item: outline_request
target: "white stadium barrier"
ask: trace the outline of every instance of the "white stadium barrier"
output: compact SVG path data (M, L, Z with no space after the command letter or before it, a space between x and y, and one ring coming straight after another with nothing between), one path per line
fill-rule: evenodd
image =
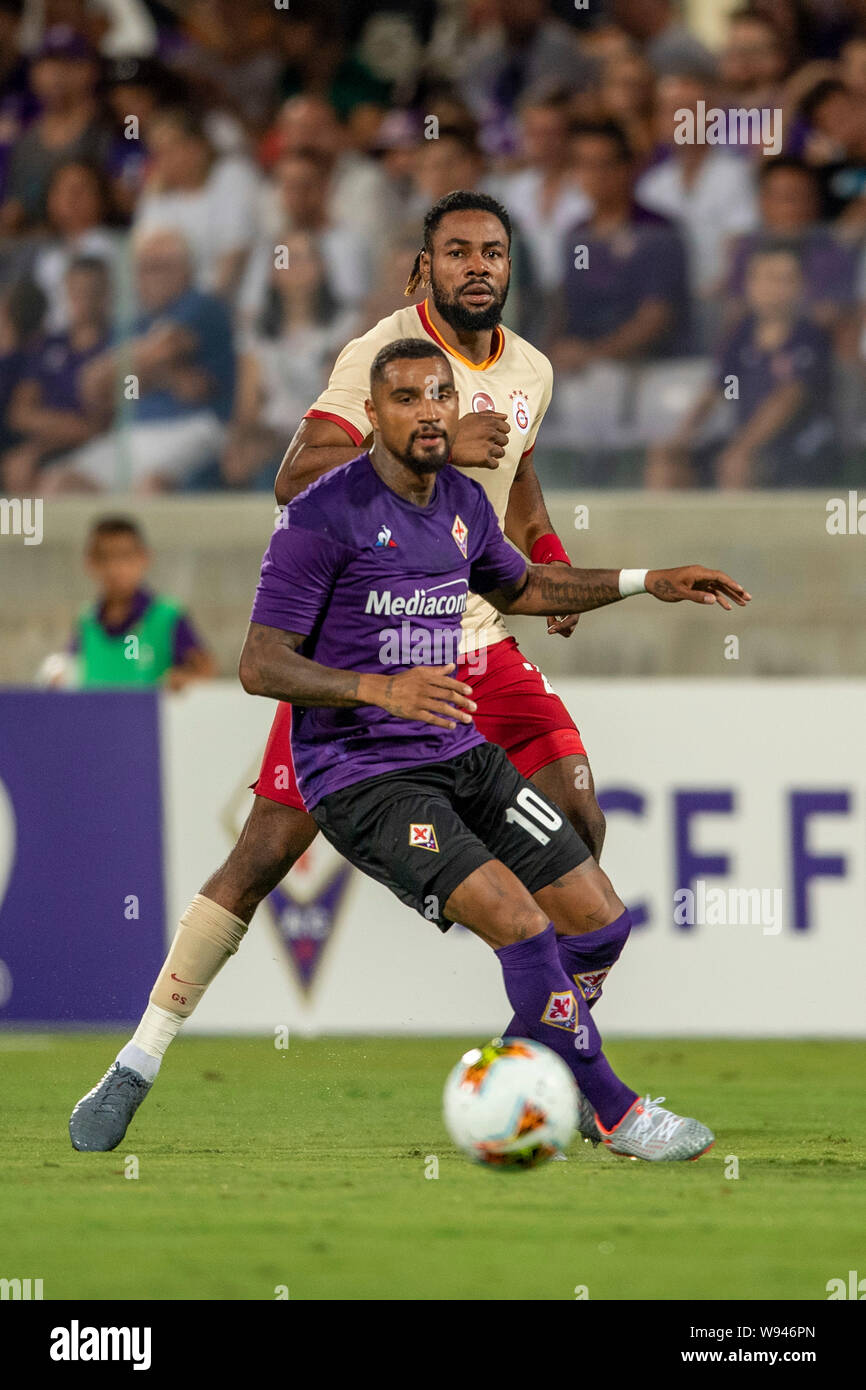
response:
M609 824L603 863L625 901L642 919L608 983L596 1014L605 1032L623 1035L865 1036L866 880L863 863L866 744L862 736L866 681L584 681L564 679L555 683L584 734ZM498 968L488 948L461 928L445 936L339 859L320 836L305 862L258 912L239 954L226 966L187 1027L198 1032L383 1033L494 1035L510 1017ZM273 708L227 682L161 701L167 935L189 900L228 851L252 800L246 788L256 772Z

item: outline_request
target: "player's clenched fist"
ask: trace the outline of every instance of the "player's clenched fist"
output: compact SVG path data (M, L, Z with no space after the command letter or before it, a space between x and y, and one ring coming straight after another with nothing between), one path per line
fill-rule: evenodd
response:
M362 678L358 693L361 698L400 718L418 721L453 730L458 722L469 724L477 707L471 699L472 687L454 679L448 674L456 668L451 664L439 667L414 667L391 676L370 675Z
M493 411L484 411L477 413L469 413L460 418L452 446L451 463L461 467L476 467L496 469L504 455L508 440L510 425L508 418L505 414Z
M659 600L667 602L676 602L687 600L699 603L716 603L730 612L733 603L744 607L751 597L744 588L724 572L710 570L697 564L665 570L648 570L645 580L645 589Z

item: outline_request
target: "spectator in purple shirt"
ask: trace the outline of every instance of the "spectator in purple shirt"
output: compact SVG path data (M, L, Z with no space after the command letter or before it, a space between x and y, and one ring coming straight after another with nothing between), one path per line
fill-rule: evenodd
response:
M42 112L18 140L10 159L4 193L5 200L0 207L0 231L13 233L40 223L45 213L45 196L52 172L58 164L75 159L83 159L101 165L107 155L111 137L97 94L98 67L96 57L84 38L65 25L57 25L46 31L41 47L31 62L30 82Z
M110 282L106 264L97 258L82 257L73 261L64 279L70 326L65 332L47 335L25 358L8 407L8 422L20 442L4 458L4 484L9 491L27 493L33 486L40 468L93 437L105 423L93 415L81 397L80 378L82 368L106 349L109 340Z
M788 245L799 258L804 274L804 303L807 314L817 323L830 331L842 326L849 317L855 294L856 258L851 249L840 242L827 227L819 224L821 197L820 183L815 171L800 158L783 156L764 164L761 171L759 199L761 226L754 231L741 235L732 246L730 265L724 292L724 306L732 324L746 313L745 292L747 267L754 253L768 245Z
M687 269L684 243L672 223L637 204L633 197L634 167L630 147L620 128L613 122L579 127L573 137L574 168L581 186L595 208L589 219L574 226L566 239L564 266L564 293L560 295L560 323L549 353L556 369L567 372L581 371L598 360L623 362L687 351Z
M804 276L799 260L786 244L754 252L746 273L746 296L749 314L731 333L719 352L713 376L685 416L673 439L649 451L647 486L686 486L698 482L732 489L759 486L819 486L833 481L835 430L832 407L832 357L829 336L804 313ZM723 442L706 438L705 427L722 411L728 417Z

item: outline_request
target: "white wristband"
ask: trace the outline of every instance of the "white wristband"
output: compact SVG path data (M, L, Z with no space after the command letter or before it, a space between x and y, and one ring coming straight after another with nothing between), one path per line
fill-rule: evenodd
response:
M649 569L622 569L619 574L619 592L623 598L646 592L645 581Z

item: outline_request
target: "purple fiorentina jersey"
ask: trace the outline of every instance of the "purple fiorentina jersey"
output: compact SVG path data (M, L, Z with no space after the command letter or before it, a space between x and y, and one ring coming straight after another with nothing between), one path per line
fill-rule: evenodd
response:
M482 594L518 581L525 570L525 559L506 542L483 488L449 465L438 476L430 504L422 508L398 496L380 480L367 453L321 477L288 505L265 554L252 613L252 622L306 635L300 653L328 667L392 675L402 667L443 665L455 660L469 588ZM292 749L299 785L308 809L335 790L391 770L450 759L485 741L472 723L450 730L397 717L377 707L365 705L354 708L293 708Z

